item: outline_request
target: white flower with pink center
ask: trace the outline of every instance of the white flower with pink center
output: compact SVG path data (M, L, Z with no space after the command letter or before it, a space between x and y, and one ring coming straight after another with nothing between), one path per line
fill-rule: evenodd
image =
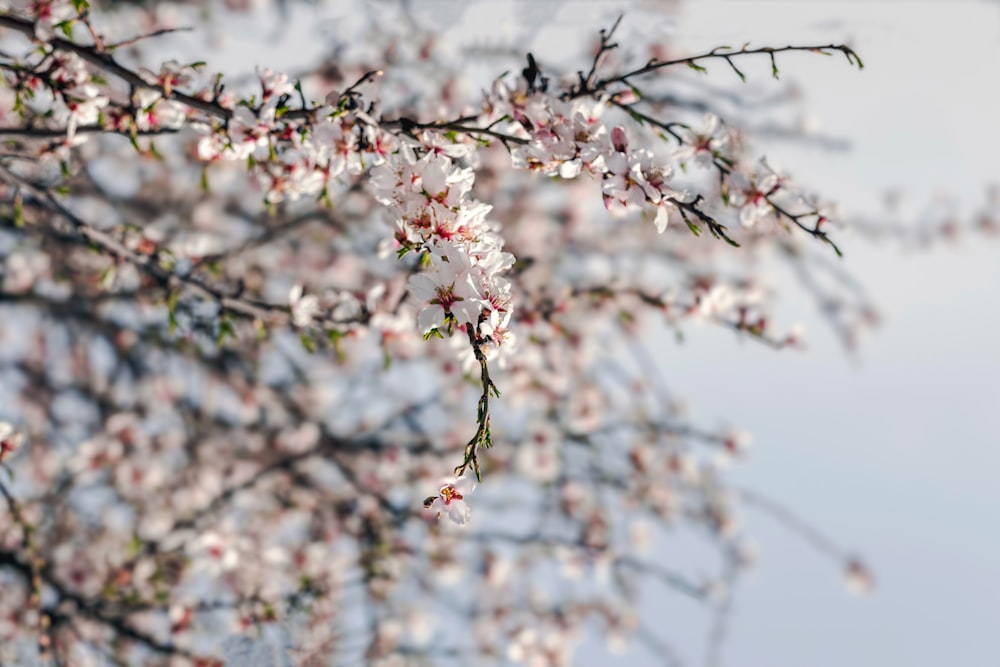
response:
M77 127L95 124L100 116L101 109L108 105L108 97L92 95L97 89L92 86L86 86L86 93L89 97L82 99L66 99L65 104L68 111L67 134L71 138L75 135Z
M55 36L55 28L64 22L76 18L78 13L70 0L35 0L30 4L30 9L35 18L35 35L40 40L49 40Z
M753 173L749 175L740 171L733 172L729 178L732 191L731 200L734 206L740 207L740 220L743 226L752 227L761 219L765 217L773 211L773 207L769 199L780 187L778 176L764 164L758 164Z
M465 499L474 491L476 484L472 477L461 476L452 481L442 485L437 496L431 496L424 501L424 507L436 513L438 518L445 514L454 523L458 525L465 525L471 517L471 509Z
M427 333L443 324L449 316L458 324L476 324L481 310L482 301L471 279L467 268L460 268L457 273L442 269L412 276L408 283L413 297L425 304L418 316L418 325L422 333Z
M259 117L251 109L242 106L234 110L229 127L229 134L232 144L233 159L243 160L252 155L257 159L264 159L268 158L272 131L274 124L274 109L263 108Z
M146 89L136 92L136 102L139 109L136 115L136 123L139 130L143 131L154 130L162 128L179 128L185 120L185 107L179 103L169 100L165 100L158 91Z
M692 160L698 167L710 167L716 155L721 154L729 147L730 137L727 129L721 122L718 116L709 113L704 116L701 127L697 131L683 128L678 130L684 144L676 150L675 155L676 160L682 163Z
M287 74L280 72L276 72L270 69L258 70L258 77L260 81L263 101L268 105L275 106L281 98L294 92L294 87Z

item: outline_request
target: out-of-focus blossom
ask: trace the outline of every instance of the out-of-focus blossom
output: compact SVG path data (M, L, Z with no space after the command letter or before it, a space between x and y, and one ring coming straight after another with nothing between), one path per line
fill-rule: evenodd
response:
M679 127L678 131L684 142L674 153L674 158L679 162L684 163L691 159L698 167L706 168L711 166L716 155L723 154L728 148L730 141L728 130L721 122L720 118L714 114L708 112L703 119L701 127L696 131Z
M774 208L769 199L775 193L779 186L778 176L763 163L758 163L754 169L748 173L744 171L735 171L730 174L729 179L731 190L731 202L740 209L739 219L744 227L753 227L760 220L773 212Z
M320 309L318 297L314 295L303 295L304 290L302 285L297 284L290 289L289 298L293 322L296 327L303 328L311 325Z
M15 431L14 427L9 423L0 421L0 462L2 462L20 446L22 436L19 432Z
M852 558L848 560L845 569L845 580L848 591L855 595L864 595L869 593L875 588L875 580L873 574L863 562L856 558Z

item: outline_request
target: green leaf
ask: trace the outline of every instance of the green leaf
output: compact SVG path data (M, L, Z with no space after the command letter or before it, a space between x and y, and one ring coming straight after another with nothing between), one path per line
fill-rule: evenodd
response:
M218 332L215 338L215 343L220 346L224 343L226 338L229 337L235 338L235 331L231 321L228 317L223 316L219 321L219 327Z
M176 291L172 291L167 294L166 303L168 311L168 333L173 335L177 329L178 323L176 316L177 308L179 300L179 293Z
M141 154L142 150L138 143L137 136L138 129L135 123L130 123L128 135L129 143L137 153Z
M300 341L303 347L308 353L313 354L316 350L316 346L315 342L308 334L304 332L300 334Z
M692 69L700 73L708 73L706 68L695 63L695 62L690 61L686 64Z
M256 338L258 342L264 342L268 337L268 332L267 325L261 320L257 320L255 323L255 330Z
M109 290L113 286L117 272L117 266L113 264L105 269L102 273L99 279L99 284L102 289Z
M14 197L14 210L13 221L15 227L20 228L24 226L23 204L23 200L20 192L18 191Z
M139 554L142 550L144 543L138 535L134 535L126 547L126 552L129 558L131 558Z
M329 329L327 333L328 340L334 350L337 363L343 363L346 359L346 355L343 349L342 341L343 337L343 333L335 329Z
M824 239L834 250L839 259L843 257L843 253L835 243L827 237L824 237Z

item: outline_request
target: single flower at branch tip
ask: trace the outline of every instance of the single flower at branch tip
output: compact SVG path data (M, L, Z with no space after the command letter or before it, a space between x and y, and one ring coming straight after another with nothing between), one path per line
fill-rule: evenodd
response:
M859 596L866 595L874 590L875 582L874 575L862 561L855 557L851 557L847 562L845 570L845 582L848 590L851 594Z
M439 519L445 514L455 525L464 526L471 518L471 509L465 499L476 489L476 483L473 477L462 475L452 480L447 480L440 488L437 496L431 496L424 500L424 508L435 512Z

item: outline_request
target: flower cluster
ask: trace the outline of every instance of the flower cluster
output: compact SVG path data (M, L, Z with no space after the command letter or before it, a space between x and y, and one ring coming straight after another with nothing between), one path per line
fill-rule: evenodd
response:
M510 283L500 275L514 264L514 256L503 251L503 239L486 219L491 207L470 197L475 173L457 162L469 152L463 144L439 145L437 135L428 132L424 142L401 141L373 118L358 109L360 102L350 95L340 100L337 107L326 105L309 111L306 120L288 113L284 105L294 88L284 75L266 71L259 74L262 93L257 105L240 104L227 122L201 126L204 132L197 151L201 160L249 161L270 203L326 194L333 187L332 180L345 174L357 175L370 168L369 180L375 198L390 209L397 222L396 238L401 256L411 250L423 256L424 271L413 276L409 284L415 298L422 304L417 323L423 333L450 331L452 326L472 326L487 345L486 354L492 357L502 344L510 351L514 337L508 328L512 314ZM298 314L296 323L309 321L308 315Z
M50 118L53 125L67 128L67 134L71 139L79 126L95 124L98 119L101 110L108 105L109 99L102 94L92 75L81 58L74 53L56 52L50 56L51 61L48 65L48 85L40 85L40 81L34 82L33 92L25 104L35 113L44 115Z
M461 167L443 152L431 150L418 157L412 145L404 144L392 160L372 171L371 181L376 198L392 210L398 225L396 237L402 254L410 250L425 253L428 269L410 279L411 292L422 305L418 318L419 328L424 334L449 329L451 325L472 327L490 344L487 354L504 346L512 348L513 336L508 327L512 315L510 282L500 275L514 264L514 256L503 251L503 240L485 219L492 207L469 197L475 175L471 169Z
M519 88L511 89L503 80L498 80L484 103L484 113L479 121L490 125L513 119L504 126L515 137L523 139L525 143L512 148L512 164L516 167L571 179L584 172L601 179L605 207L615 216L650 205L655 210L654 223L661 234L671 218L676 216L678 203L690 202L692 195L672 189L668 184L673 175L673 166L660 162L648 148L630 148L625 127L617 124L611 129L601 120L611 100L583 98L565 100L554 94L532 88L527 80L521 79Z
M362 173L366 165L379 165L394 148L393 138L372 123L367 123L340 107L325 105L311 110L308 119L288 116L287 102L295 87L285 74L266 70L259 73L260 97L243 100L233 109L229 118L198 125L204 134L198 145L198 155L203 160L247 161L256 176L268 202L272 203L312 196L324 196L333 185L332 181L346 173L356 175Z

